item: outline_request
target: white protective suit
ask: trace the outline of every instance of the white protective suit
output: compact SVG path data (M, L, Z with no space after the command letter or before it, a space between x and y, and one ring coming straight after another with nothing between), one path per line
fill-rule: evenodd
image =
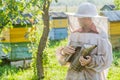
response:
M79 21L78 21L80 17L70 14L68 18L69 18L69 25L71 32L69 38L68 45L70 46L74 46L72 45L76 46L82 44L88 44L97 45L97 46L90 54L90 55L92 58L92 59L91 63L85 66L83 70L79 71L75 71L75 70L69 68L66 76L66 80L107 80L107 72L109 68L112 63L113 58L112 55L112 47L110 41L109 43L108 34L108 24L107 19L108 18L99 16L91 17L90 18L91 20L94 25L93 30L97 30L95 31L99 33L95 33L89 32L87 33L76 29L81 28ZM58 50L57 48L56 55L57 53L57 58L60 64L62 65L66 65L68 63L65 60L65 56L61 55L61 52L63 48L59 48Z

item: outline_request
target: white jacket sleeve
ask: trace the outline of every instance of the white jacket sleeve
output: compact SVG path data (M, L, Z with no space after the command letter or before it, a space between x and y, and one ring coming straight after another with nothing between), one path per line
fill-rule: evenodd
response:
M61 54L63 47L61 47L56 50L56 55L58 62L62 65L66 65L67 62L65 60L65 56Z
M112 47L110 42L108 41L110 40L104 39L99 39L98 42L98 47L97 54L96 55L92 55L92 62L88 65L85 67L88 68L95 70L97 72L103 71L104 70L108 68L109 66L110 68L110 64L111 65L113 60L112 53Z

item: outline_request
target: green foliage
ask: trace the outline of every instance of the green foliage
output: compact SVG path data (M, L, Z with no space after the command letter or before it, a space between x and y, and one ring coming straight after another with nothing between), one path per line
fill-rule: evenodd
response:
M10 53L11 52L11 48L6 46L2 46L2 51L6 54Z
M116 10L120 10L120 0L114 0L115 8Z
M0 66L2 64L2 60L0 58Z
M9 28L11 24L12 26L13 21L19 16L22 14L20 12L24 10L25 6L24 4L26 4L25 0L23 3L23 1L11 0L2 0L2 3L0 7L0 23L1 21L0 26L2 27L9 26Z
M49 5L49 3L53 0L2 0L0 6L0 20L1 24L0 22L0 27L12 27L12 25L15 21L16 23L17 18L22 19L24 19L24 17L22 17L22 13L25 12L29 12L29 11L33 12L33 16L34 14L36 15L43 12L41 11L44 10L48 10L50 9L46 9ZM33 65L35 73L36 75L36 55L38 50L38 46L40 39L40 38L38 35L34 37L37 39L34 44L34 42L32 42L33 61ZM42 56L45 62L43 63L46 64L47 62L47 57L46 59L47 55L47 51L44 51L45 54ZM7 49L6 48L2 49L5 51L3 52L7 52ZM36 18L36 16L32 17L35 18ZM36 34L38 34L37 31ZM22 22L21 24L23 24Z
M29 13L29 12L33 14L35 16L31 18L35 19L37 15L34 14L40 14L41 12L41 10L36 7L38 4L38 2L41 2L40 6L41 5L43 4L41 3L45 1L43 0L0 0L0 27L12 27L12 24L15 23L18 18L22 20L27 19L21 15L24 13ZM23 24L23 22L20 23Z
M114 61L113 62L115 66L119 66L119 64L120 64L118 60L120 57L120 51L114 51L113 56Z

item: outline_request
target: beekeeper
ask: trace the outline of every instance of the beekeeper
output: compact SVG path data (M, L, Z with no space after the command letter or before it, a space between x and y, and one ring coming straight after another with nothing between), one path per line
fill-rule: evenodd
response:
M77 12L73 14L68 14L69 25L69 29L71 33L70 32L68 44L64 47L60 47L56 52L57 58L60 64L62 65L71 64L71 63L66 61L66 55L76 54L75 53L75 48L71 46L79 46L84 44L97 45L97 47L91 52L89 56L85 56L88 58L85 58L82 56L79 57L79 61L82 66L84 67L82 70L78 71L71 68L69 68L66 76L66 80L106 80L107 75L107 71L111 64L113 59L112 54L112 49L110 41L109 43L108 34L108 25L107 18L98 15L97 10L95 5L87 2L83 3L81 3L78 8Z

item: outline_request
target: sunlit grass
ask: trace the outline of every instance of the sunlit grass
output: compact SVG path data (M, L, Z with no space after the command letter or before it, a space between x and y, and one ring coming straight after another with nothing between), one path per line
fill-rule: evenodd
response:
M120 74L120 66L116 67L117 66L112 66L109 71L108 78L108 80L120 80L120 76L119 78Z
M10 65L6 65L2 67L0 67L0 80L35 80L33 79L33 75L34 75L32 70L30 69L26 70L18 69L14 67L8 66Z

